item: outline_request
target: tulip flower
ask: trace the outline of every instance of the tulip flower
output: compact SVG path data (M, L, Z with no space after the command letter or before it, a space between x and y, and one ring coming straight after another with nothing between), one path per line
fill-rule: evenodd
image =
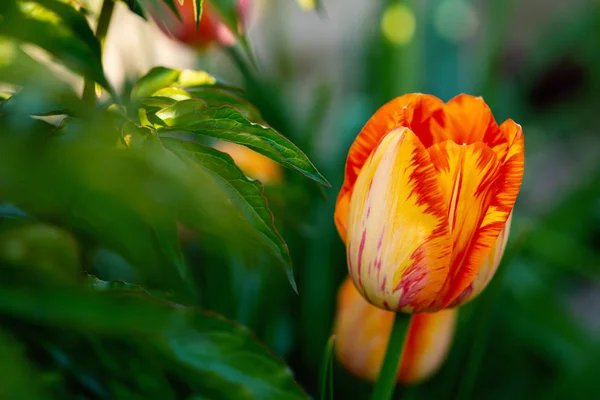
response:
M222 141L215 145L216 149L229 154L240 169L249 177L260 180L263 184L270 185L275 185L281 183L283 179L282 167L277 163L270 159L244 146L229 142Z
M349 372L373 383L377 380L391 332L395 313L378 308L367 302L357 290L350 278L346 278L339 290L337 310L334 332L336 336L335 351L338 359ZM418 383L430 377L439 369L446 357L453 338L457 314L456 309L448 309L435 313L413 314L408 330L396 380L403 383Z
M172 38L185 44L201 49L205 48L213 43L226 47L235 45L236 40L234 34L222 20L208 0L204 0L202 14L198 27L196 29L194 4L194 0L185 0L183 4L178 1L174 2L180 15L181 19L178 19L174 13L169 9L165 7L162 13L150 12L160 29ZM243 23L246 19L249 10L250 0L237 0L237 5L238 17L241 24L240 29L243 29Z
M433 312L463 304L478 295L492 278L501 259L508 237L512 210L520 188L524 165L524 148L522 128L511 119L498 126L483 99L462 94L445 103L431 95L411 94L399 97L380 108L363 128L349 150L345 172L345 178L336 203L335 221L339 234L346 245L349 274L362 295L373 304L384 309L409 313Z

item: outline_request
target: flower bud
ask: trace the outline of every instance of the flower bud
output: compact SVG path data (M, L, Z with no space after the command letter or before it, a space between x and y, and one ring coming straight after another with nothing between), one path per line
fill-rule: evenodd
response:
M161 30L173 39L183 43L200 49L204 49L213 43L226 47L235 45L236 40L235 35L222 20L212 5L209 0L203 1L203 8L201 18L198 27L196 28L194 4L194 0L185 0L183 4L178 1L173 1L182 19L178 19L176 16L166 5L161 12L150 12L153 18ZM244 24L249 10L250 0L237 0L237 10L240 23L239 28L241 32L244 28Z
M377 380L385 355L394 320L394 312L383 310L372 305L360 295L350 278L346 278L339 291L337 310L334 332L336 336L335 351L340 362L351 373L372 382ZM456 309L448 309L435 313L413 314L403 349L398 372L398 381L404 383L417 383L430 377L438 370L446 358L454 333L457 314Z
M345 179L336 203L335 220L339 232L346 245L349 274L360 292L369 302L383 309L410 313L433 312L463 304L481 292L492 278L501 259L509 233L510 218L521 184L524 165L524 141L521 127L510 119L498 126L483 99L465 95L458 96L445 104L434 96L413 94L400 97L383 106L367 123L351 146L346 165Z

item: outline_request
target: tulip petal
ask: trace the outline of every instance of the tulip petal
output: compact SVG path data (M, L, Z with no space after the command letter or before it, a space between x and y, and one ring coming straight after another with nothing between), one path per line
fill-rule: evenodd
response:
M433 112L444 106L443 102L434 96L421 94L410 94L401 96L389 102L380 108L365 125L350 148L346 164L344 183L338 196L335 213L335 223L342 240L346 243L346 226L349 204L355 182L367 159L384 136L392 130L401 127L409 128L418 135L423 143L429 143L425 147L434 142L433 134L429 129L429 119ZM437 130L438 134L446 134L441 130Z
M490 244L495 243L501 232L506 229L508 220L511 214L519 192L522 180L524 168L524 144L523 137L520 126L517 125L518 129L506 156L506 160L500 169L490 205L480 226L473 241L472 251L467 260L467 264L479 265L484 262L490 251L485 248L491 248ZM450 294L451 298L459 294L457 287L455 291Z
M454 309L446 309L435 313L425 313L412 315L408 332L404 346L397 380L404 383L416 383L425 380L437 371L447 356L454 334L458 311Z
M451 303L449 307L456 307L464 304L478 296L489 283L495 274L503 255L509 236L512 214L507 221L504 228L499 235L491 249L490 253L480 268L476 276L467 288Z
M386 351L394 319L394 312L383 310L368 303L359 293L350 278L346 278L339 289L334 332L336 336L335 352L341 364L351 373L372 382L377 380ZM399 368L398 380L407 383L415 383L426 379L436 372L445 359L452 341L458 310L448 309L435 313L414 314L411 318Z
M353 374L373 382L377 380L386 350L394 319L394 313L373 306L362 297L355 287L353 282L350 278L346 278L340 288L338 294L338 301L334 331L336 337L335 352L342 365Z
M348 264L350 275L361 293L371 302L379 307L406 312L423 312L439 291L448 275L452 241L449 230L446 204L429 154L414 133L406 128L399 128L386 135L363 167L355 184L349 207L347 247Z
M488 235L483 241L479 229L492 202L498 183L498 178L502 165L495 152L482 142L478 142L468 145L459 145L451 140L435 145L428 149L438 174L439 182L444 196L453 246L452 256L448 275L438 298L433 302L430 311L438 310L448 305L450 301L464 291L474 278L504 225L506 218L501 222L502 226L493 237Z
M508 148L508 143L506 138L502 131L497 124L490 109L485 102L482 97L476 97L465 94L460 94L447 102L443 108L435 112L431 119L431 125L430 129L435 132L442 131L451 136L448 138L459 144L472 144L476 142L483 142L495 152L499 159L503 159Z

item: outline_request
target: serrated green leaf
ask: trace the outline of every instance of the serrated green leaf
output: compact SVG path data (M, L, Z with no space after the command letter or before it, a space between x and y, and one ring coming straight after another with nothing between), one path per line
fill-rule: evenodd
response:
M272 159L277 162L306 176L325 186L330 187L329 183L318 171L302 151L296 147L293 143L273 129L247 120L237 109L227 106L216 108L207 107L204 102L197 100L188 100L179 102L156 113L156 115L164 121L167 127L159 129L158 133L164 136L174 132L191 132L198 135L206 136L247 146L251 149Z
M241 210L263 241L280 262L284 265L291 285L297 291L292 269L289 249L275 227L272 213L269 209L262 184L258 181L250 179L237 167L230 156L213 148L200 145L196 143L186 142L170 138L162 138L163 144L176 153L190 159L215 176L224 189L233 205Z

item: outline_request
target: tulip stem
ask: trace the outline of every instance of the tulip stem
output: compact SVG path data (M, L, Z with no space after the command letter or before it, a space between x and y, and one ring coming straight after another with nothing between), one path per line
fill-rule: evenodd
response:
M374 400L387 400L392 398L396 384L398 371L400 364L401 357L411 318L405 314L396 312L395 316L393 326L382 367L381 367L378 380L375 386L371 399Z
M99 42L100 46L100 52L102 53L103 46L105 41L115 5L114 0L104 0L102 6L98 20L95 35ZM92 105L95 105L95 84L92 80L86 79L84 84L84 88L82 98L83 101Z

